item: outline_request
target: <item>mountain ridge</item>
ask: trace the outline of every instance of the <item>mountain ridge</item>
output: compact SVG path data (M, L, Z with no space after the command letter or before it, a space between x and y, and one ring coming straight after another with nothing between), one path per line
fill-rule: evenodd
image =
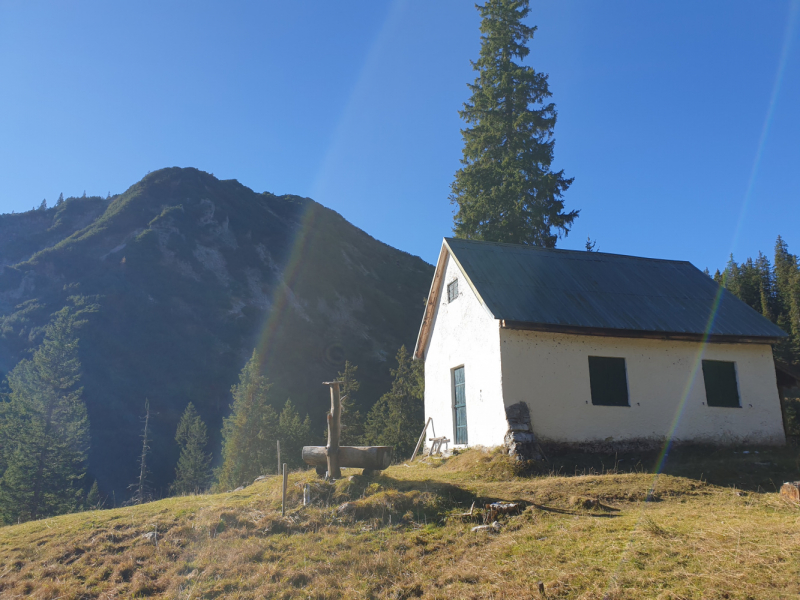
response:
M92 430L89 472L106 491L121 494L133 478L145 396L152 402L157 440L153 443L154 483L161 489L169 483L177 456L172 439L179 414L191 400L209 425L212 449L218 458L220 424L230 402L229 389L255 346L262 352L265 371L273 383L273 401L278 408L290 397L303 415L308 411L315 429L321 431L326 393L320 382L335 375L347 359L360 366L360 407L366 410L389 385L390 360L401 344L412 345L434 267L417 257L388 246L346 221L341 215L305 197L254 192L235 180L219 180L197 169L172 167L153 172L114 198L72 198L50 209L0 216L0 378L39 341L49 315L69 303L72 296L83 296L99 305L80 332L85 394Z

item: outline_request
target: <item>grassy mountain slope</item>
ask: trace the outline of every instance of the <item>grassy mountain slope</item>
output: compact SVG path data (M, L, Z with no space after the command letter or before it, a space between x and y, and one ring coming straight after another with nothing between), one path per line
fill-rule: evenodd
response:
M233 180L222 181L195 169L170 168L151 173L126 192L107 201L98 198L70 199L57 208L0 217L0 372L6 372L41 340L41 329L52 313L70 302L70 296L85 295L100 306L81 330L81 357L85 374L83 382L91 423L90 471L104 490L115 493L118 501L134 477L144 401L148 396L154 413L153 482L157 488L169 484L177 457L173 437L178 418L188 402L192 400L210 427L212 449L218 452L221 421L228 411L230 387L255 346L264 352L266 374L272 379L275 405L282 406L289 396L302 413L308 412L321 431L328 391L320 383L333 377L347 359L360 366L361 402L367 406L389 387L390 361L400 344L413 344L433 268L422 260L378 242L334 212L307 198L256 193Z
M393 467L371 480L357 475L328 485L304 471L290 475L288 515L280 517L280 483L277 476L234 493L173 498L136 507L74 514L0 529L0 596L68 599L113 597L226 598L570 598L593 599L685 598L770 599L796 597L800 590L800 532L796 526L800 508L777 496L771 483L778 473L798 478L796 450L780 449L746 455L720 450L673 458L658 479L641 469L655 457L624 457L637 467L628 472L605 468L598 457L583 457L584 464L548 464L541 476L524 476L506 456L474 450L446 460L427 459ZM521 502L520 514L501 517L499 532L470 532L481 520L483 504L499 500ZM304 482L314 486L314 505L300 507ZM458 516L476 502L473 516ZM711 484L701 474L714 473ZM577 476L554 475L561 470Z

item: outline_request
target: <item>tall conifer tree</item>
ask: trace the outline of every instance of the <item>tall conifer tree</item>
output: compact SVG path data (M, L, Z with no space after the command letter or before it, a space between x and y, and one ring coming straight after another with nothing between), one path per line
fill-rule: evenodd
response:
M239 486L251 482L257 477L276 468L276 445L279 417L270 403L269 392L271 385L266 377L262 375L259 357L254 349L252 356L240 373L239 383L230 388L233 398L230 415L224 419L222 433L222 455L223 463L217 472L218 486L221 490L234 489Z
M554 145L553 135L557 114L548 85L548 76L518 62L530 54L526 43L533 38L536 28L525 25L523 21L530 11L527 0L487 0L486 4L477 7L481 15L482 44L478 61L471 64L478 75L474 83L470 85L471 97L459 114L469 126L462 131L464 142L462 165L451 187L450 201L458 206L454 221L455 235L461 238L554 247L560 234L566 234L579 211L564 212L562 196L573 180L551 170Z
M6 522L17 522L76 510L81 504L84 494L82 488L89 444L89 423L80 385L81 367L78 355L78 340L75 334L76 319L68 307L55 314L53 321L46 328L43 342L30 359L22 360L8 375L10 401L3 407L0 425L0 467L3 471L0 480L0 518Z
M364 443L371 445L394 445L396 457L407 457L412 453L423 425L424 373L424 362L414 361L403 345L396 354L397 368L390 371L393 377L392 388L378 400L368 414L365 428Z
M340 387L341 401L341 422L340 445L353 446L361 444L364 436L364 418L356 405L356 395L360 387L360 383L356 377L358 367L346 360L344 371L337 374L337 380L343 382ZM323 437L326 441L328 430L326 425Z
M279 425L278 438L281 442L281 459L288 467L295 468L302 466L302 447L311 442L311 432L310 419L307 414L305 419L301 419L292 402L288 399L279 417Z
M205 424L190 401L184 412L177 428L175 439L181 450L176 470L176 479L172 486L172 490L177 494L199 493L207 488L210 478L210 466L211 456L206 452L207 438L207 429Z

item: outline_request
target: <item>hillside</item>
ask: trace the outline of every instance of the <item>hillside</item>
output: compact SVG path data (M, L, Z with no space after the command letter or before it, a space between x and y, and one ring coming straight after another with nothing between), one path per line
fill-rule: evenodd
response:
M97 305L80 332L84 393L91 423L90 477L96 477L103 491L121 501L135 475L144 400L150 398L155 436L152 448L153 484L162 490L173 478L177 451L173 439L178 418L190 400L208 423L212 448L218 456L221 419L228 413L230 387L255 346L264 353L266 373L272 381L275 403L282 406L289 396L302 413L310 413L316 431L321 431L328 392L320 383L333 377L348 359L358 366L362 387L357 400L366 408L388 389L391 360L401 344L413 345L434 268L420 259L379 242L311 199L254 192L234 180L222 181L195 169L171 168L153 172L122 194L111 198L71 198L54 208L0 216L0 378L41 341L42 331L51 314L80 296Z
M505 455L472 450L449 459L419 459L410 467L400 464L369 480L357 474L331 485L317 480L309 470L290 475L288 515L280 516L280 483L277 476L233 493L172 498L135 507L75 514L0 528L0 596L63 599L122 597L197 598L567 598L596 599L683 598L772 599L796 597L800 590L800 532L796 525L800 508L776 495L771 482L781 475L798 478L796 449L764 450L747 455L726 450L672 453L666 473L656 477L646 470L655 457L623 457L632 469L602 463L603 457L583 457L584 464L559 463L539 466L540 476L522 473ZM481 521L483 504L499 500L519 502L520 513L498 517L499 528L490 532L471 532ZM312 483L314 505L300 507L303 483ZM473 516L458 516L476 502Z

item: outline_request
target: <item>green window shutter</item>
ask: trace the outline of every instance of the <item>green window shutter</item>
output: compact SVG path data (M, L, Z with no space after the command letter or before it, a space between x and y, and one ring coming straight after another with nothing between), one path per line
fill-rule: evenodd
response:
M740 407L740 401L736 374L735 363L726 361L702 360L702 366L706 395L706 404L711 407Z
M625 358L588 356L592 405L608 406L629 406L627 379L625 362Z

